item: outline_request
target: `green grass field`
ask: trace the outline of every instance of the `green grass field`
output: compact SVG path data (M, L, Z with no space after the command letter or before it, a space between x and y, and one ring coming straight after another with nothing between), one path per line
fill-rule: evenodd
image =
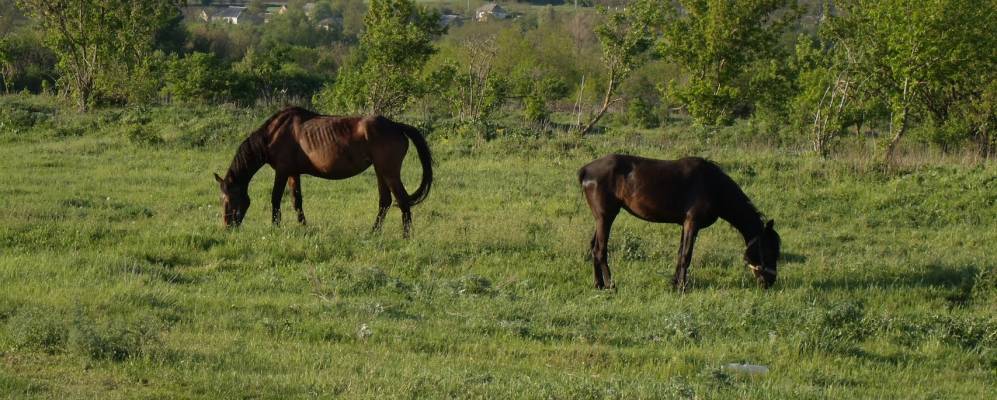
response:
M376 213L376 186L372 171L346 181L303 180L304 206L310 225L297 226L286 195L284 226L269 225L270 169L261 170L251 186L253 205L242 229L222 230L217 187L211 175L227 167L238 140L265 116L239 110L163 109L150 113L106 109L84 118L45 108L7 115L0 132L0 397L13 398L790 398L997 398L997 165L969 166L928 163L886 172L849 159L823 161L798 152L766 146L710 144L681 129L575 138L477 140L428 135L435 154L437 180L428 201L414 208L414 240L402 240L399 212L392 209L381 236L367 233ZM740 260L744 242L724 221L702 232L693 260L691 292L681 296L669 288L679 240L679 226L647 224L627 215L617 219L609 257L619 291L594 291L587 245L594 225L575 178L578 166L612 151L662 158L699 154L719 162L775 224L784 241L778 284L766 292L758 288ZM743 376L721 367L734 361L766 365L766 376ZM415 190L420 172L413 150L404 169L408 189Z

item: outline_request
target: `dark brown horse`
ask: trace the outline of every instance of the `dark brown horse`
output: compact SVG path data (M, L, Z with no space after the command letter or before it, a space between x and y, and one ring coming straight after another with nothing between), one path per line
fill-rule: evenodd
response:
M726 220L743 235L746 245L744 259L760 284L766 288L775 283L777 262L780 254L780 237L774 229L772 220L764 223L760 214L736 183L715 164L705 159L692 157L673 161L658 160L624 155L610 155L589 163L579 170L579 180L596 221L596 230L591 242L596 288L614 288L607 258L607 246L613 221L621 208L641 219L652 222L679 224L683 227L677 265L672 284L683 292L688 284L688 271L698 231L710 226L719 218Z
M425 140L416 128L381 117L337 117L320 115L300 108L292 107L281 111L272 116L240 145L224 178L214 175L221 187L223 207L223 221L226 226L240 225L250 204L248 185L254 174L266 163L275 170L275 180L271 195L273 224L279 224L281 218L280 205L286 184L290 184L294 205L299 223L306 223L302 207L301 174L330 179L344 179L357 175L373 165L376 173L379 192L379 208L373 230L379 231L391 202L392 193L401 211L405 238L409 236L411 221L410 207L419 203L427 197L433 180L430 150ZM415 145L422 167L422 180L417 190L409 196L401 181L402 163L407 152L409 139Z

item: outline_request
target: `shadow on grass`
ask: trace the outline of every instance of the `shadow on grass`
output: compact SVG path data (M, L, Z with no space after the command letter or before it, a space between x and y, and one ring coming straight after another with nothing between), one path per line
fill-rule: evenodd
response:
M890 272L865 276L837 276L825 279L820 279L808 286L815 289L828 291L846 289L885 288L901 289L930 288L948 289L952 292L945 297L950 301L957 304L965 303L970 298L981 268L973 265L951 266L943 266L935 264L928 264L918 267L916 271L908 273ZM793 285L800 288L807 284L799 282ZM993 267L981 267L985 270Z
M977 281L981 275L980 271L991 269L997 270L997 266L987 266L983 267L971 265L953 266L944 266L936 264L926 264L917 268L915 273L892 272L872 273L860 276L845 275L824 278L816 276L813 280L785 278L782 273L773 289L791 289L810 288L822 291L849 290L861 290L870 288L909 289L940 289L944 291L943 297L954 306L964 305L971 300L974 288L979 289ZM727 278L707 277L693 273L691 290L715 290L760 288L744 267L735 272L745 274L743 279L732 280ZM803 263L806 259L804 255L784 254L787 262L796 262Z
M802 264L806 262L808 258L804 255L800 254L787 252L783 252L780 257L780 264Z

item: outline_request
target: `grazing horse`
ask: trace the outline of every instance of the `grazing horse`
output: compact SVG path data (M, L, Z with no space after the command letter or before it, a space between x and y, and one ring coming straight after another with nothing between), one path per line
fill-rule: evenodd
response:
M670 161L623 155L609 155L592 162L579 169L578 178L596 222L596 228L591 244L596 289L614 288L607 258L607 246L613 221L621 208L641 219L652 222L681 224L682 228L681 241L673 283L676 289L684 291L688 282L688 271L698 231L710 226L719 218L724 219L740 232L746 243L744 258L755 277L765 289L775 283L777 262L780 254L780 238L773 226L773 221L763 222L762 217L738 185L715 164L705 159L693 157Z
M290 107L275 114L241 143L224 178L214 174L222 192L223 222L228 227L241 224L250 204L248 185L254 174L266 163L275 170L275 180L271 195L273 224L279 224L281 218L280 204L286 186L289 182L298 219L301 224L306 224L302 206L301 175L305 174L327 179L344 179L357 175L373 165L376 173L379 192L379 209L372 231L379 231L391 202L392 193L401 211L405 238L409 237L411 226L411 207L421 202L427 197L433 180L430 150L425 140L416 128L381 117L339 117L320 115L301 108ZM409 196L401 182L401 166L407 152L409 139L413 143L418 153L422 168L422 180L417 190Z

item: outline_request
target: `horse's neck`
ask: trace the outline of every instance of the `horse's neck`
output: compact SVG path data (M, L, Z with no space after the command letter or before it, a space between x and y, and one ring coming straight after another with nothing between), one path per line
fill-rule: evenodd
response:
M737 201L732 201L730 205L725 209L729 210L721 217L729 223L740 232L743 237L746 244L756 237L761 233L763 226L761 216L750 202L737 199Z
M264 152L266 151L265 146L256 138L252 136L244 141L240 146L229 168L228 173L236 184L243 186L247 186L254 175L265 163L266 158Z
M265 164L262 161L258 163L246 164L230 167L229 172L234 182L239 185L244 187L248 185L255 173Z

